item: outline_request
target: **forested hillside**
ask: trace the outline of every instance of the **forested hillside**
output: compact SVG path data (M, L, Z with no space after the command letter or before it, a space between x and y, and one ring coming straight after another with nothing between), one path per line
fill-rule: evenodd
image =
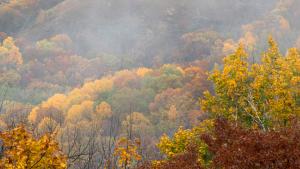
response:
M300 87L300 1L294 0L106 0L0 0L0 168L15 169L40 168L103 169L166 169L239 168L297 168L300 164L300 146L297 141L299 137Z

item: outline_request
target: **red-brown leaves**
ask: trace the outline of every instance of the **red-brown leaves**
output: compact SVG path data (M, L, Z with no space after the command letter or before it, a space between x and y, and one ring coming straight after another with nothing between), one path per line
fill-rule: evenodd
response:
M152 163L145 163L141 166L136 169L201 169L200 165L198 161L198 155L197 148L193 146L190 146L187 151L187 152L180 154L168 160L164 161L160 161L156 163L150 164Z
M291 127L276 131L263 132L258 130L248 129L243 128L230 123L223 119L216 119L215 136L207 135L203 135L202 138L208 145L210 151L214 154L212 164L212 168L228 168L232 169L247 168L280 169L284 168L287 169L295 169L300 168L300 129L298 123L294 123Z

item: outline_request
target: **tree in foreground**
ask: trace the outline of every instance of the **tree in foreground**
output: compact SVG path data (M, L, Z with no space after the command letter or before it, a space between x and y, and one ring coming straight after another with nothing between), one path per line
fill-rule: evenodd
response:
M54 136L47 134L38 139L34 138L32 134L27 131L22 125L12 130L0 133L0 138L3 144L4 151L0 163L0 168L15 169L36 169L40 168L55 169L66 169L67 167L66 159L59 149L58 143L55 141Z
M199 149L195 146L197 145L189 145L186 151L170 158L167 160L160 161L148 162L144 163L136 168L137 169L202 169L201 164L199 160L199 152L196 150Z
M297 121L293 121L289 127L282 128L276 131L274 130L266 132L256 129L248 129L236 124L220 118L216 120L214 135L202 135L202 138L208 146L209 151L213 153L213 156L211 168L242 168L279 169L283 168L290 169L296 169L300 168L300 123Z
M234 123L222 118L217 118L215 122L213 134L209 133L201 135L199 139L206 143L208 147L208 151L212 154L212 160L209 166L203 166L199 160L198 146L191 142L187 147L186 150L171 157L166 160L145 163L136 169L200 169L204 168L211 169L222 168L227 169L242 168L279 169L283 168L290 169L296 169L300 168L300 124L298 121L294 120L289 127L284 127L280 129L264 132L258 129L245 128L243 125Z
M201 102L202 109L206 112L210 114L212 118L220 116L224 117L232 121L241 122L248 127L259 128L265 131L274 128L287 125L290 118L299 117L300 111L299 107L300 105L300 55L296 48L290 49L285 57L280 52L278 47L274 40L270 37L269 42L269 48L263 55L260 63L256 63L250 64L247 54L244 50L242 44L235 53L224 58L224 66L222 70L216 69L210 75L210 79L214 82L215 93L213 94L206 92L205 97Z
M247 54L241 44L235 53L224 58L224 66L221 70L216 68L208 77L214 82L215 93L206 92L201 102L201 107L210 117L208 125L202 123L191 130L186 130L180 129L175 133L173 138L162 137L158 146L166 159L157 162L164 165L157 167L163 169L167 165L175 163L179 166L185 164L184 160L175 160L191 154L189 147L194 144L197 154L197 158L198 167L208 168L293 168L293 165L299 165L300 154L298 153L299 146L297 142L300 132L299 125L294 123L292 119L298 119L300 114L300 53L294 48L288 50L286 57L281 54L277 45L271 37L269 40L269 47L262 57L260 63L250 63ZM218 122L214 125L215 130L194 130L200 127L204 129L216 121ZM150 164L150 168L155 168L156 160ZM202 132L208 132L201 140ZM226 122L217 120L220 117L224 118ZM191 166L196 163L190 161Z
M135 163L136 163L141 160L141 157L138 152L138 148L140 145L140 140L137 139L133 140L133 141L125 137L121 137L118 141L115 148L114 157L115 155L118 159L118 166L123 169L128 169L135 165Z

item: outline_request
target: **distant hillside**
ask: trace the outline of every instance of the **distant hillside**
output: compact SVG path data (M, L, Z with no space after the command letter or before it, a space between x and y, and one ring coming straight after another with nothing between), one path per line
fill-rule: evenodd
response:
M107 53L126 56L131 55L137 55L137 57L152 58L156 55L162 55L167 61L171 61L167 57L175 55L173 51L181 45L181 36L186 33L201 30L215 30L222 36L226 36L238 38L241 34L241 26L245 24L250 23L263 17L274 7L276 0L267 0L263 1L257 0L248 1L236 0L187 0L183 1L165 0L166 1L154 0L150 1L146 0L87 0L83 1L79 0L55 0L50 2L46 0L23 0L27 7L10 4L13 12L2 14L0 21L0 30L14 36L34 41L46 38L58 34L68 34L75 43L76 51L81 55L96 55L99 53ZM1 6L0 12L6 10L5 4Z

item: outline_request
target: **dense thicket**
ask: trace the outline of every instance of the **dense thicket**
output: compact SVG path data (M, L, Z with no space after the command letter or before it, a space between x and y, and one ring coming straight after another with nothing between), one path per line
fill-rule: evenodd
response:
M199 154L196 150L200 147L195 146L193 142L186 148L186 151L179 154L164 161L147 162L136 168L141 169L159 169L188 168L192 169L211 168L256 168L265 169L270 168L274 169L285 168L298 168L300 162L299 139L300 135L299 126L299 122L295 120L292 120L292 124L288 127L266 132L256 129L244 128L242 125L233 123L223 118L219 118L215 121L213 134L209 133L203 134L199 137L207 144L208 148L213 157L209 167L203 167L199 162Z
M11 168L37 166L41 168L53 168L57 167L77 169L96 168L118 168L131 169L136 167L147 168L241 168L245 165L260 163L262 168L287 166L297 162L298 151L290 152L295 158L289 161L285 159L289 149L287 142L298 147L292 138L298 138L298 124L290 120L299 120L300 90L300 64L299 53L300 45L299 0L253 0L249 1L233 0L106 0L7 0L0 3L0 132L3 143L1 151L1 166L7 166ZM242 161L229 159L230 150L238 160L241 149L248 160ZM266 145L270 150L260 148L261 156L250 157L257 154L255 146ZM264 42L271 33L275 39L269 37L269 46ZM267 159L276 159L277 163ZM274 39L280 42L279 47Z
M176 161L177 158L183 158L196 152L197 161L190 160L190 164L198 167L207 168L291 168L298 166L299 160L298 148L299 126L293 119L297 121L299 117L299 94L300 80L299 76L300 68L300 59L299 51L291 48L285 57L280 53L276 43L271 38L269 41L269 49L263 54L261 62L250 64L247 55L242 46L239 47L235 53L224 58L224 66L220 69L216 69L210 74L210 78L214 83L214 93L205 92L205 97L201 99L201 108L209 114L208 119L200 123L198 126L191 129L184 130L180 128L171 138L165 135L161 137L158 147L165 156L165 160L152 162L150 167L155 168L157 163L162 163L161 169L169 165L186 165L185 161ZM189 146L194 146L194 151L190 151Z
M274 169L285 168L299 168L300 164L300 145L298 141L300 136L299 122L295 121L288 127L279 129L275 131L274 130L266 132L260 130L250 129L246 129L240 126L222 119L217 119L216 121L214 135L202 135L204 141L208 146L208 150L213 153L212 168L258 168L265 169L270 168Z
M269 34L273 34L281 44L281 48L285 50L290 46L300 47L299 28L297 7L300 3L295 0L267 0L263 2L258 0L250 1L231 0L213 1L202 0L166 1L124 1L90 0L86 1L70 0L55 0L50 2L46 0L23 0L19 1L10 0L0 3L0 41L12 36L22 55L23 64L6 72L7 79L14 84L7 86L0 78L1 86L7 90L6 98L27 104L37 104L56 93L65 92L89 80L94 80L115 71L130 68L160 66L166 63L186 63L197 60L205 59L209 61L208 67L212 67L215 63L221 63L221 58L234 50L239 42L244 42L248 51L259 53L267 46L263 43Z

